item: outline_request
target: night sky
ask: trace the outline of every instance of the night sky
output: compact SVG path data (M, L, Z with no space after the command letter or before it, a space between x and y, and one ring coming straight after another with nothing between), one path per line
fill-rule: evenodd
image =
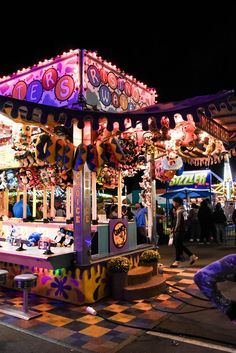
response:
M14 12L10 10L8 18L2 8L2 21L7 19L7 26L1 25L0 77L12 73L21 68L30 66L42 60L53 57L71 49L82 48L95 50L104 58L151 87L156 88L159 95L158 101L162 102L178 100L200 95L212 94L225 89L236 89L236 46L235 15L236 11L233 1L228 1L228 5L214 4L214 8L206 9L200 1L181 6L180 2L175 5L166 0L162 9L157 5L155 9L148 3L139 8L128 8L128 2L115 4L112 9L106 6L104 1L95 8L94 5L76 9L65 5L50 8L43 6L43 0L33 9L27 7L27 15L22 4L14 5Z
M159 102L176 101L195 96L215 93L222 90L236 89L236 54L235 7L233 1L228 1L228 5L214 4L214 8L205 9L204 2L192 2L182 5L166 1L164 9L159 8L158 2L153 9L149 2L135 8L135 13L133 6L128 7L128 3L114 3L113 8L106 6L105 2L98 4L96 9L92 4L86 4L85 9L70 8L66 3L50 9L39 2L32 11L28 6L28 14L19 4L7 18L7 26L1 25L0 77L10 74L24 67L28 67L42 60L53 57L70 49L83 48L97 51L104 58L149 86L157 89Z

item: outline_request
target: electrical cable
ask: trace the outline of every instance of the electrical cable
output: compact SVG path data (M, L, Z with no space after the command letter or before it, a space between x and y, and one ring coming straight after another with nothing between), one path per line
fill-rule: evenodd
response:
M182 302L187 305L200 308L207 309L217 309L214 307L206 307L199 305L191 303L188 302L181 298L179 298L171 294L171 293L167 291L164 293L162 294L167 294L172 298L178 301Z
M107 321L117 325L130 328L143 330L146 331L164 333L169 334L177 336L188 337L194 339L206 340L207 341L226 345L236 347L236 344L230 343L222 340L214 339L202 336L191 334L179 332L174 332L170 330L166 329L160 328L157 330L150 328L142 326L138 326L120 322L120 321L113 320L105 317L101 314L97 312L93 309L93 308L89 307L91 311L92 309L93 314L90 312L90 314L94 315L96 315ZM200 309L202 310L197 310L194 312L199 311L203 311L207 309ZM87 313L89 310L86 309Z
M178 290L184 293L189 295L190 296L191 296L196 299L199 299L200 300L209 302L211 300L204 298L200 297L193 294L178 287L171 284L166 281L166 283L168 286Z
M169 314L176 314L174 315L183 314L188 314L198 312L209 310L215 309L217 309L212 307L210 308L203 308L196 310L191 311L179 312L169 311L164 309L158 308L160 307L155 306L151 303L150 303L152 308L155 310L163 312Z

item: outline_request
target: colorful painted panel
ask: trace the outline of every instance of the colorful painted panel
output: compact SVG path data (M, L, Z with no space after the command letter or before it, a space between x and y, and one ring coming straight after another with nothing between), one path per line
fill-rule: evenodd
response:
M39 296L43 296L79 305L82 305L88 303L93 303L109 295L110 290L109 283L109 279L107 275L106 264L105 262L98 263L87 267L80 267L76 266L69 269L63 268L55 270L51 270L35 267L30 267L4 262L0 262L0 268L8 270L9 272L8 278L6 286L9 288L13 288L13 280L15 276L24 273L33 273L38 275L37 286L30 290ZM130 255L131 268L138 266L139 260L139 253Z
M87 104L97 108L109 111L122 112L135 110L149 106L155 103L156 90L152 89L148 89L147 86L137 81L131 76L126 75L110 63L107 63L100 58L97 58L96 53L87 53L85 57L85 71L86 77L85 86L85 95Z
M54 59L44 61L28 69L24 69L20 71L8 78L0 80L0 95L8 96L14 98L31 102L54 106L70 106L77 101L80 84L79 79L79 51L68 53Z

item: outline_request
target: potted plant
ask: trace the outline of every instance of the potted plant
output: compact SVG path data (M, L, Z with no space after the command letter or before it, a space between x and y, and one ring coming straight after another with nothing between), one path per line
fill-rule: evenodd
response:
M151 249L149 250L145 250L141 255L139 261L139 265L144 266L152 266L153 268L153 275L156 275L157 273L157 265L160 258L160 255L158 251L156 250Z
M122 299L123 293L123 289L127 283L127 274L130 268L130 262L128 258L120 256L113 258L109 260L107 264L107 268L108 272L111 277L111 281L112 297L115 299Z

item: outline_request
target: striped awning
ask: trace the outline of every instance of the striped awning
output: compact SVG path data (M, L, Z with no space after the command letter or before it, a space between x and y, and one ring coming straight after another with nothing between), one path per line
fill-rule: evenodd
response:
M40 125L63 125L67 127L71 127L73 122L77 122L79 128L83 128L85 119L91 119L93 125L93 129L97 130L99 126L99 119L103 117L107 118L107 127L109 131L113 130L113 123L118 122L120 131L124 131L127 125L124 123L128 118L130 122L130 126L134 127L141 122L143 130L149 130L148 122L148 118L153 117L156 121L157 128L161 127L160 122L162 116L167 116L170 120L170 127L174 128L175 124L173 118L174 114L179 113L186 119L187 114L191 114L197 126L206 131L215 137L226 143L236 141L236 99L234 96L234 91L222 91L216 94L196 97L177 102L161 103L131 112L119 113L105 111L83 110L68 108L62 108L38 104L20 100L4 96L0 96L0 111L16 122L39 124Z

